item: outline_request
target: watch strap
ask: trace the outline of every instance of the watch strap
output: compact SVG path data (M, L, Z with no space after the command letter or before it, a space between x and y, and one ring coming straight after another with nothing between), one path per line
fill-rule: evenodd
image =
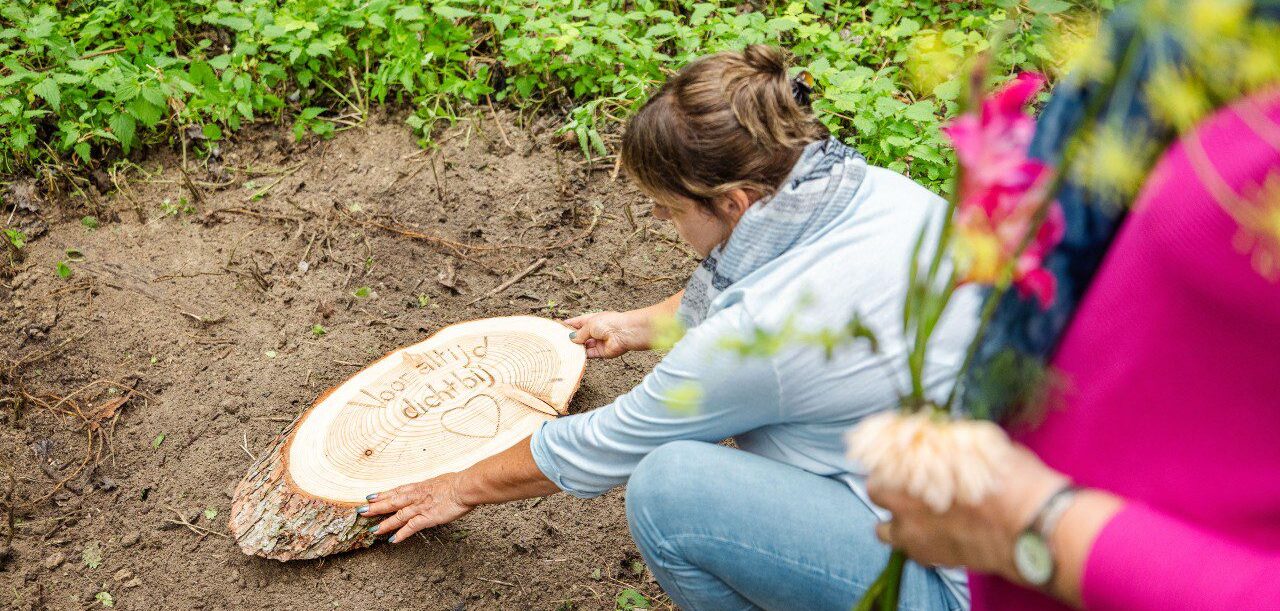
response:
M1041 537L1047 544L1055 528L1081 488L1072 483L1068 482L1052 494L1041 506L1034 518L1029 528Z

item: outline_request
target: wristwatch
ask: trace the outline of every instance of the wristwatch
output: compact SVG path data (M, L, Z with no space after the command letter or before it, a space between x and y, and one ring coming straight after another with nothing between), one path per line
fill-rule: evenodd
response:
M1043 587L1049 584L1055 574L1056 566L1049 544L1050 537L1059 520L1073 501L1080 488L1068 482L1052 494L1041 506L1030 523L1020 534L1015 542L1014 555L1015 568L1022 579L1036 587Z

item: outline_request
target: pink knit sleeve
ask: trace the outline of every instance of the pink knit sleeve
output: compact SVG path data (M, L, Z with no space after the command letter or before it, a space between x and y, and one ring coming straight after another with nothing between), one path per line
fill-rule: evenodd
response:
M1094 544L1086 564L1082 588L1086 607L1090 609L1124 609L1133 611L1191 609L1275 610L1280 604L1280 554L1263 552L1246 544L1232 540L1140 504L1131 503L1104 527Z

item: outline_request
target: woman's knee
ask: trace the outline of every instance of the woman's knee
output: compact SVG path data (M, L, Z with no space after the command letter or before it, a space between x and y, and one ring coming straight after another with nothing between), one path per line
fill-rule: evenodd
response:
M727 449L704 442L682 440L665 444L650 452L637 466L628 481L625 494L628 521L634 533L639 528L651 528L659 522L668 522L672 518L687 513L691 503L699 503L702 496L698 491L700 481L704 482L709 479L709 468L712 456L717 451Z

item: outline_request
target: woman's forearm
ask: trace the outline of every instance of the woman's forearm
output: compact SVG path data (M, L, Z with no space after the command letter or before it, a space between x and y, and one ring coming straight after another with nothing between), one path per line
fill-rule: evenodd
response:
M548 495L559 491L558 487L543 475L533 459L529 436L507 450L487 458L460 473L457 488L459 500L469 506L498 503Z
M628 314L635 316L637 321L642 322L646 328L651 327L655 320L661 318L674 316L678 309L685 290L682 289L673 295L655 304L642 308L628 312Z
M647 350L652 349L652 345L656 322L662 319L670 318L675 316L683 296L684 290L682 289L670 297L650 306L626 312L632 319L636 335L641 340L639 349Z
M1078 608L1083 608L1083 577L1090 551L1101 530L1123 508L1123 501L1110 493L1094 490L1086 490L1081 492L1064 514L1051 536L1050 546L1055 556L1057 571L1050 586L1051 592L1060 599Z

